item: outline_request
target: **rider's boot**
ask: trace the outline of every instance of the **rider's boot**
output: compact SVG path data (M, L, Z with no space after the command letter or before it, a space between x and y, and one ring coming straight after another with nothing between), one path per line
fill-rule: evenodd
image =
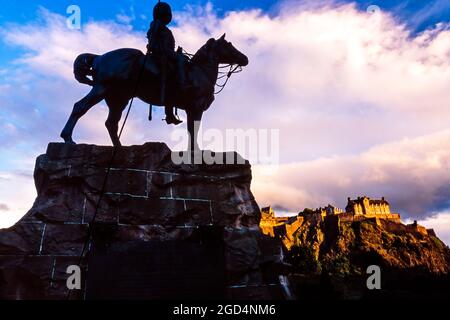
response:
M173 112L173 107L169 106L166 106L165 108L165 112L166 116L165 120L167 124L173 124L177 125L183 122L175 116Z

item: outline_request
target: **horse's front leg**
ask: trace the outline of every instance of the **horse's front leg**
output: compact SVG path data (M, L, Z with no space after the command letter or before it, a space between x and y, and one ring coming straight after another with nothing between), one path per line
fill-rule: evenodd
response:
M104 99L105 88L100 85L95 85L91 90L88 95L76 103L73 108L72 112L65 126L60 135L64 139L65 143L74 143L72 136L74 128L78 120L91 108L102 100Z
M188 150L192 151L196 151L200 150L200 149L198 145L198 133L203 113L203 111L199 109L192 108L187 111L188 129L189 139L189 143Z

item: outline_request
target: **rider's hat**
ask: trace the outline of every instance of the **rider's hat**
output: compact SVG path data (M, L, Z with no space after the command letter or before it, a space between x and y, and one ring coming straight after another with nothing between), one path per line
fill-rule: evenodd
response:
M158 19L166 25L170 23L172 19L172 12L171 8L169 4L165 2L159 2L154 6L153 13L153 18L154 20Z

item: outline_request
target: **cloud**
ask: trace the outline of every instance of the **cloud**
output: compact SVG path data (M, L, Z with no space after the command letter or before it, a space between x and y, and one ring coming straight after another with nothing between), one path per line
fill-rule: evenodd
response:
M433 229L441 240L448 245L450 245L450 211L443 211L425 219L417 221L419 224ZM413 221L408 221L411 222Z
M24 215L31 207L36 196L36 193L32 177L13 173L0 171L0 177L4 177L4 179L0 179L0 210L3 214L0 215L0 228L8 227L12 225Z
M131 32L129 27L111 22L91 22L84 24L82 30L71 30L66 27L66 18L42 8L38 13L46 24L32 23L25 25L13 25L6 29L2 30L3 39L7 44L22 47L29 53L17 59L16 63L27 66L32 68L35 73L37 72L46 76L56 76L65 80L73 81L72 65L77 55L83 52L102 53L115 49L119 46L128 47L145 48L145 35L140 36L136 33Z
M116 18L119 23L125 24L129 24L136 18L127 15L125 14L118 14L117 13Z
M403 218L419 217L437 212L449 207L450 191L450 129L441 132L413 139L407 139L374 147L358 155L337 156L293 163L280 166L274 175L264 175L264 167L255 167L254 170L258 180L253 189L260 204L282 203L292 211L299 211L306 207L316 208L330 203L344 208L348 197L354 198L361 195L376 197L386 196L391 205L391 210L402 214Z
M374 197L385 196L392 204L392 209L408 217L427 218L448 207L449 192L450 108L450 32L447 24L442 23L419 34L414 34L385 11L375 15L357 9L353 4L329 4L314 6L296 5L291 1L288 8L280 4L279 13L268 15L259 10L235 11L218 18L210 3L204 7L191 7L175 14L176 25L173 29L177 43L192 53L210 37L217 37L226 31L228 40L249 56L250 63L243 72L233 77L223 92L204 116L204 129L256 128L280 129L280 167L273 175L266 175L263 167L254 162L253 189L260 205L274 204L294 212L309 206L313 207L333 203L343 207L347 197L365 194ZM87 93L88 88L73 81L72 66L74 58L81 52L101 53L121 47L145 48L145 30L137 31L127 26L110 22L92 21L84 25L81 31L67 30L63 17L44 10L41 14L45 23L6 27L0 33L8 45L21 47L27 54L18 57L9 71L9 86L0 86L2 128L0 137L6 144L0 147L17 156L42 153L48 141L57 139L74 102ZM137 101L122 139L128 144L162 140L174 145L168 138L172 129L158 120L148 124L146 119L147 107ZM107 114L104 104L100 104L81 119L75 130L75 138L84 143L110 144L103 122ZM209 149L220 149L220 145L208 145ZM162 117L162 111L157 111L156 119Z

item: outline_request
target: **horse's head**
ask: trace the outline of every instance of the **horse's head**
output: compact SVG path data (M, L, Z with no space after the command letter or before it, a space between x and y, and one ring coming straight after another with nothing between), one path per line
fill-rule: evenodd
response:
M205 45L200 48L193 58L193 62L203 63L214 62L220 64L235 64L240 66L244 66L248 65L248 58L242 53L233 46L232 43L225 40L225 34L217 40L213 38L209 39Z
M215 52L220 63L233 65L234 64L241 66L245 66L249 63L247 56L242 53L233 46L231 42L227 41L225 38L225 33L219 39L215 40L214 47Z

